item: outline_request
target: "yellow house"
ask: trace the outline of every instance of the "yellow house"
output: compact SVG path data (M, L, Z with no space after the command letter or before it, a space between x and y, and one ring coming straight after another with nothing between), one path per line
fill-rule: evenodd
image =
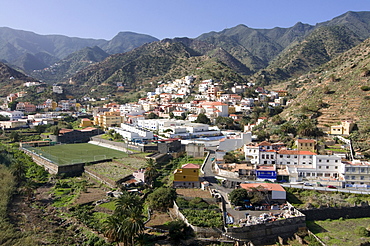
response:
M109 128L107 127L120 126L120 124L124 122L124 116L122 116L121 117L120 112L105 112L102 114L98 114L98 115L94 117L94 125L96 125L100 126L105 129Z
M297 139L296 142L297 149L300 151L309 151L315 153L316 145L316 141L313 139Z
M354 125L353 121L341 121L341 125L331 126L330 129L330 134L337 135L349 135L352 130L354 126Z
M236 111L235 107L233 106L229 106L228 108L228 112L229 116L230 114L234 114Z
M94 121L91 120L86 118L82 118L84 119L81 119L81 123L80 123L79 127L83 128L93 126Z
M175 188L200 188L199 173L199 165L188 163L189 164L184 164L180 169L176 169L174 173L174 177L173 186Z

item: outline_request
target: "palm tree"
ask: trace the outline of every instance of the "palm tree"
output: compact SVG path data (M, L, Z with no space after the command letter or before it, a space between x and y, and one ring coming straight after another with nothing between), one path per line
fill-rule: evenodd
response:
M154 160L150 158L146 161L146 165L145 178L150 187L154 186L153 185L153 183L158 173L157 164Z
M108 237L111 242L123 242L123 245L131 246L135 245L135 239L143 232L144 228L144 222L142 213L143 211L143 204L141 199L138 195L134 195L127 192L125 192L116 200L116 207L113 215L109 216L105 222L105 236Z
M135 195L126 191L124 191L122 195L116 200L115 205L115 212L113 212L117 215L125 215L126 211L134 207L142 207L143 202L142 202L141 198L137 195Z
M125 234L125 240L127 243L127 245L135 245L135 238L143 232L144 228L144 224L142 212L142 208L138 207L132 207L126 211L127 217L122 221L124 226L125 231L124 236Z

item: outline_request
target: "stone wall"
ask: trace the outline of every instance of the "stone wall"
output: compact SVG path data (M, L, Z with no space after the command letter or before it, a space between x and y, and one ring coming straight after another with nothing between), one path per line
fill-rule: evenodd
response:
M306 215L306 220L312 221L313 220L339 219L340 218L357 218L370 217L370 207L368 206L358 206L354 207L334 208L333 208L311 209L313 210L300 210L302 213Z
M251 241L255 244L260 245L258 244L275 243L278 237L287 238L292 236L301 228L306 227L305 220L305 216L300 216L269 222L264 224L260 224L248 226L232 228L226 228L226 234L231 237L235 238L241 241Z
M39 165L44 167L46 171L47 171L51 174L58 174L58 165L45 158L38 155L26 149L22 148L21 149L21 150L32 158L35 163Z
M215 171L216 171L218 175L225 177L232 178L239 178L239 173L226 170L220 168L219 165L215 164Z
M277 242L278 237L284 238L288 238L294 235L301 228L306 228L306 220L305 215L298 210L294 208L291 204L287 203L290 208L291 213L294 217L273 221L268 222L263 224L259 224L240 227L225 227L225 231L224 235L237 241L251 242L258 245L263 244L268 244Z

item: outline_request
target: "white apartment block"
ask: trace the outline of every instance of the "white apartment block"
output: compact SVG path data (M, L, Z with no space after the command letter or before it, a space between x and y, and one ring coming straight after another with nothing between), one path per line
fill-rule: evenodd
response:
M11 120L10 121L21 119L24 115L25 114L21 111L0 111L0 115L5 116L3 117L7 117Z

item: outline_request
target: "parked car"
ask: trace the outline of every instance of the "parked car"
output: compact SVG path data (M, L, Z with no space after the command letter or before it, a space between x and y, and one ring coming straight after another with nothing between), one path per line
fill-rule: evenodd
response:
M235 210L239 211L247 209L245 207L241 206L235 206Z
M332 185L328 185L327 188L336 189L338 188Z
M313 184L307 182L303 184L305 185L303 186L313 186Z

